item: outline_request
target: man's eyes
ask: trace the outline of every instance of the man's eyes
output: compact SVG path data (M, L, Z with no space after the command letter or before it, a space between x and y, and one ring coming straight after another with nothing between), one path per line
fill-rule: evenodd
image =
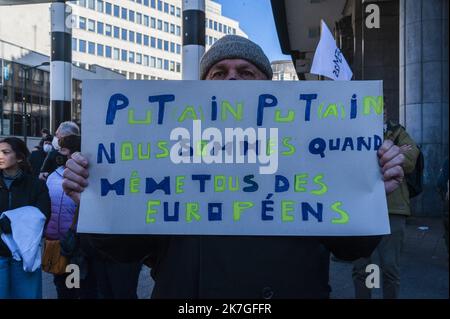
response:
M215 77L222 77L224 76L224 72L222 71L214 71L212 74L213 79Z
M244 70L240 72L242 74L240 75L246 78L253 78L255 77L255 73L250 70Z

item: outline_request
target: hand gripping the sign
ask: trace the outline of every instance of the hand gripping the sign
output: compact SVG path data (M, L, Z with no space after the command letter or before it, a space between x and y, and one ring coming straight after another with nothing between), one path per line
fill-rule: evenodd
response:
M87 179L89 175L88 170L88 161L81 153L77 152L72 154L71 158L67 161L63 176L64 176L63 184L62 184L64 192L79 206L80 200L80 194L88 185Z
M404 176L404 171L402 166L405 160L405 157L402 153L401 149L397 146L390 140L385 140L381 147L379 149L377 155L378 155L379 163L383 177L385 187L386 195L394 191L399 187L403 180Z

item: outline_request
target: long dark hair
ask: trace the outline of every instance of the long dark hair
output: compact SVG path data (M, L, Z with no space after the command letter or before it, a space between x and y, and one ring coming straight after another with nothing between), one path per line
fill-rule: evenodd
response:
M31 173L31 166L28 160L30 153L24 141L18 138L14 137L8 137L3 139L2 140L1 138L0 143L6 143L11 146L12 149L16 155L17 160L23 160L19 163L18 164L20 169L25 173Z

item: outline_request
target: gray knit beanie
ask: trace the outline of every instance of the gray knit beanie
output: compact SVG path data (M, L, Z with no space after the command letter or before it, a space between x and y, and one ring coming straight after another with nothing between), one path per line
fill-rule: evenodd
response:
M214 43L211 47L202 57L200 63L200 79L204 80L209 71L212 66L220 61L227 59L243 59L252 63L271 80L273 75L273 72L269 60L259 45L243 37L235 35L226 35Z

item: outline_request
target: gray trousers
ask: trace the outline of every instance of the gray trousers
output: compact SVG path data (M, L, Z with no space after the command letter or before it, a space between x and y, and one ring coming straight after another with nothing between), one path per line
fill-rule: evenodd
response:
M389 215L391 234L383 237L380 243L370 258L363 258L356 260L353 264L353 270L352 274L355 291L355 298L360 299L371 299L371 288L366 287L366 278L369 272L366 272L367 265L371 264L375 254L379 255L380 264L378 265L380 269L382 279L383 299L397 299L399 295L400 285L400 256L404 239L404 235L406 226L406 216L398 215Z

